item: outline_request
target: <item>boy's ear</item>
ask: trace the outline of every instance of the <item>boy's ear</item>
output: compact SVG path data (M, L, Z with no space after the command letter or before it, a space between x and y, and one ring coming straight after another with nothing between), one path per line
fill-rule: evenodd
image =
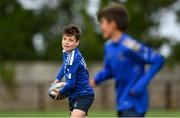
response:
M76 42L76 46L78 46L80 42L78 39Z
M117 28L117 23L114 21L110 21L110 23L113 27Z

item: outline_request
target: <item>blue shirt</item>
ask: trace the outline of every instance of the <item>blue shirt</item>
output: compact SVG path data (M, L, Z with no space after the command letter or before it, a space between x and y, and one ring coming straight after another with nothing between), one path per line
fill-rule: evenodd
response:
M115 85L117 98L116 99L117 104L116 109L119 111L134 107L138 113L146 112L148 109L148 96L147 87L150 81L161 68L164 63L164 59L161 55L145 45L139 42L138 42L131 37L124 33L120 38L118 42L112 42L110 39L105 45L104 52L104 68L94 76L96 84L100 84L102 82L111 78L115 78ZM145 71L145 65L149 64L149 68Z
M89 82L89 75L85 60L77 48L71 51L72 52L67 52L63 51L63 59L64 61L61 67L57 76L57 79L60 80L65 76L66 80L66 85L59 91L61 95L66 95L70 98L68 99L74 99L78 97L79 96L83 96L87 95L94 94L93 89L90 87Z

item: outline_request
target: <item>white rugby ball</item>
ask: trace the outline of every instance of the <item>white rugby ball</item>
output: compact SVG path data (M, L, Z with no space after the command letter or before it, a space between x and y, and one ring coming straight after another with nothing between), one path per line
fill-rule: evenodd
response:
M64 87L66 83L67 82L59 82L57 83L56 83L50 86L49 89L49 93L48 93L51 98L54 99L58 100L65 99L67 96L60 95L59 93L60 89Z

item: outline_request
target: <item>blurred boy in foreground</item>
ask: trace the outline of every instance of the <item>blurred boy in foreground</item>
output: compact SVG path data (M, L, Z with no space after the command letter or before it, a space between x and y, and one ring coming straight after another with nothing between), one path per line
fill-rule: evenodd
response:
M115 79L116 95L116 100L117 104L116 108L118 117L144 117L148 109L148 93L147 88L150 82L150 81L161 68L164 63L164 58L160 54L156 52L151 48L139 42L124 32L127 28L128 22L128 15L126 9L120 4L112 4L99 11L97 15L103 37L109 40L105 43L104 50L104 67L101 71L96 74L94 78L90 80L91 87L95 87L102 82L107 80L113 78ZM150 64L149 68L145 71L145 65Z

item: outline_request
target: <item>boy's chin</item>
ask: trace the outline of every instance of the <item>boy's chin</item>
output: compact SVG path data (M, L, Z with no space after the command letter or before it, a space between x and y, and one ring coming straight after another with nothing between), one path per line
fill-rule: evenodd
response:
M69 52L73 50L74 49L67 49L63 48L64 51Z
M103 38L107 40L111 37L109 35L105 35L104 33Z

